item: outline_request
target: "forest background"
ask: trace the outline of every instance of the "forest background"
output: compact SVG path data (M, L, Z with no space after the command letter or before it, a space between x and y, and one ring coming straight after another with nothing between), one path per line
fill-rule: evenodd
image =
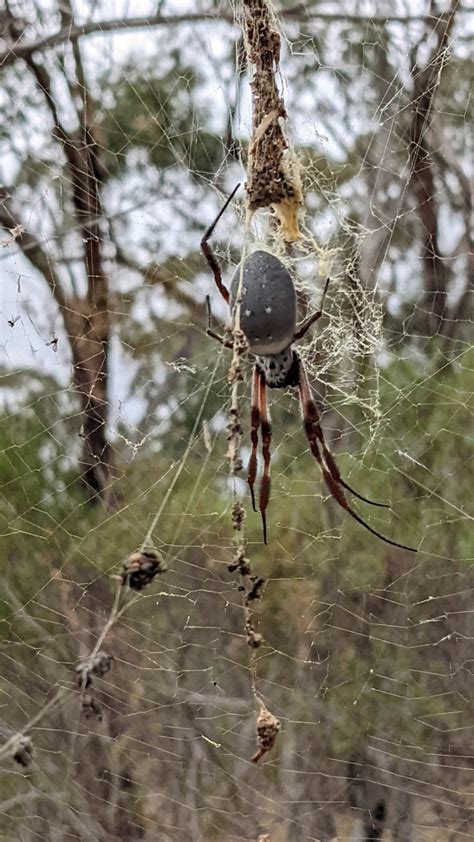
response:
M223 330L229 320L198 244L227 194L244 178L253 121L240 2L8 0L0 10L0 377L0 561L0 835L11 840L332 840L466 840L473 837L472 710L472 349L471 164L469 156L472 9L467 2L278 2L275 6L282 39L281 86L289 117L287 133L300 167L305 203L302 240L284 254L297 283L301 317L318 306L326 275L331 277L324 317L301 349L322 414L326 436L348 481L369 497L391 501L392 510L362 511L373 527L419 549L417 556L383 544L342 513L328 496L304 435L295 392L272 392L273 464L268 547L241 478L230 481L227 449L230 353L207 337L206 295L210 294L215 327ZM228 281L244 247L280 247L273 217L261 212L246 229L243 189L217 228L213 242ZM242 583L232 565L236 545L231 513L237 496L245 507L245 552L262 584L248 614ZM131 553L146 546L159 552L167 569L138 593L121 584L122 563ZM257 716L262 703L282 724L273 749L254 765ZM249 453L250 360L239 391L244 465ZM263 642L249 647L248 616Z

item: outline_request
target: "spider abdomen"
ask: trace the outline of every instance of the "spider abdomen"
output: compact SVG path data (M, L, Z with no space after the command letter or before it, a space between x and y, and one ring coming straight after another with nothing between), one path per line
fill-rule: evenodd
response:
M257 250L245 258L244 262L237 267L232 278L230 292L232 310L235 304L239 288L241 273L243 271L241 297L240 326L248 342L250 352L262 357L275 357L288 349L293 340L296 326L296 297L295 288L290 274L284 265L278 258L266 251ZM291 358L291 350L287 354Z

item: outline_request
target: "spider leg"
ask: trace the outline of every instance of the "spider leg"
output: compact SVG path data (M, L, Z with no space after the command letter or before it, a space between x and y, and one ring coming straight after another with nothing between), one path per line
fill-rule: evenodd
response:
M317 444L316 440L314 440L315 449L310 443L311 450L317 459L323 473L324 479L331 494L341 507L346 511L361 525L367 530L387 544L412 552L417 552L417 549L394 541L388 538L370 526L349 506L342 490L323 464L319 453L319 458L316 456Z
M208 325L206 330L206 334L216 340L222 345L227 348L233 349L233 342L227 340L212 329L212 315L209 295L207 295L206 300L208 315Z
M319 442L328 471L336 482L356 497L366 503L379 507L390 508L390 504L374 501L362 495L351 487L341 476L339 469L335 460L326 444L320 422L319 414L316 407L307 375L301 360L299 360L300 399L307 433L306 425L309 423Z
M262 453L264 461L264 470L262 478L259 503L259 507L262 519L264 545L267 544L267 534L266 511L270 497L271 481L270 477L271 459L270 449L272 437L272 430L267 405L266 382L264 373L260 370L260 417L262 441Z
M240 186L240 182L234 189L226 201L224 205L210 226L209 226L201 240L201 249L213 273L215 283L220 293L226 302L229 303L229 292L223 283L221 269L217 260L208 241L212 235L215 228L218 222L224 213L234 196Z
M325 284L321 301L320 309L306 318L295 332L293 339L293 341L297 341L303 338L314 323L319 320L323 313L324 307L324 302L329 284L330 278L328 277Z
M396 542L388 538L367 524L351 507L346 499L342 488L336 477L330 471L329 466L324 463L319 447L320 438L317 430L318 422L311 418L311 408L308 404L307 392L305 387L309 386L304 369L301 372L302 366L300 361L300 373L304 376L299 385L299 396L303 414L305 430L310 448L313 455L318 463L323 475L326 484L331 494L338 504L361 525L372 534L386 543L399 548L413 552L417 552L416 549Z
M211 329L207 329L206 334L217 341L226 348L233 350L233 343L228 340L226 340L221 336Z
M252 448L248 466L247 480L251 495L253 511L257 512L255 498L254 487L257 471L257 460L258 432L260 425L260 372L256 364L253 371L251 402L251 438Z

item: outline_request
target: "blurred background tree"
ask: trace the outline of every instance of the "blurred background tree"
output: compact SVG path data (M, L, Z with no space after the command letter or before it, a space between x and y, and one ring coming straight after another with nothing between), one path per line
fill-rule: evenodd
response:
M226 456L227 356L205 336L209 292L217 326L227 323L199 249L200 237L230 189L243 178L250 131L248 69L233 4L207 2L199 12L177 2L121 3L9 0L1 14L2 91L0 188L2 397L0 427L2 569L0 746L35 717L33 762L26 769L5 752L0 779L0 828L7 839L253 839L266 832L273 841L344 838L465 840L472 833L472 755L466 738L472 721L471 658L472 522L469 426L472 396L470 218L468 8L457 2L360 5L282 2L277 6L285 44L282 67L292 142L300 162L306 202L305 241L289 254L298 282L301 311L319 301L324 276L331 274L327 319L303 351L325 411L323 425L343 471L366 495L392 501L394 515L373 516L371 524L421 549L415 558L375 541L328 502L304 438L293 394L273 395L274 455L269 547L263 548L257 517L247 517L248 556L267 584L256 614L265 643L251 659L245 643L239 581L227 569L232 557L231 499ZM149 540L165 555L169 572L139 595L105 637L104 648L116 658L109 673L94 682L95 719L82 712L73 667L96 646L110 612L121 560L142 544L155 521ZM255 749L254 681L258 693L282 722L282 733L260 769L248 763ZM228 278L246 239L239 202L223 218L214 238ZM257 218L252 236L268 244L273 226Z

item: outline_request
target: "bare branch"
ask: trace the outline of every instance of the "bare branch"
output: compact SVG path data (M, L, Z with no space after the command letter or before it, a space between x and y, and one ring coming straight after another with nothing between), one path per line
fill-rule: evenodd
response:
M15 241L26 258L45 279L60 309L64 311L67 307L67 301L59 279L48 256L39 240L30 232L23 227L22 221L13 208L10 195L6 189L0 187L0 226L9 231L14 230L18 232L15 237Z
M458 202L458 206L462 209L465 216L466 226L468 232L472 216L472 198L471 185L468 177L464 172L455 152L451 148L448 139L444 137L442 126L439 120L432 120L431 132L432 138L430 142L431 148L431 153L436 161L441 172L443 173L450 172L455 176L459 186L459 195L452 197L453 202Z
M176 274L165 267L156 262L143 265L136 261L129 255L116 243L116 259L117 263L142 275L144 284L149 285L160 285L171 299L177 303L185 306L202 327L206 326L208 316L206 304L197 300L178 286ZM219 328L223 328L221 322L214 316L215 321Z
M148 29L164 26L168 27L189 24L216 22L223 22L233 25L234 21L232 13L221 12L197 13L165 16L158 14L145 17L116 18L89 22L81 25L65 26L56 32L31 42L23 43L16 43L0 54L0 67L11 65L18 59L24 58L35 52L51 48L66 41L73 43L83 36L104 34L108 32L125 32L135 29ZM422 15L416 16L408 15L348 15L340 13L319 12L315 10L306 10L303 4L299 3L294 6L280 12L280 17L289 21L306 22L317 20L324 22L357 23L364 25L384 26L388 23L395 22L407 25L414 22L424 22L434 24L442 20L444 16Z
M6 66L13 63L20 58L25 58L35 52L40 52L55 46L65 41L73 43L83 36L95 34L104 34L108 32L126 32L132 29L147 29L153 27L179 25L185 23L193 23L214 20L222 20L233 23L231 15L222 14L218 16L213 14L194 13L194 14L170 16L156 15L145 17L116 18L99 21L91 21L82 25L66 26L56 32L38 39L32 42L16 44L7 50L0 54L0 66Z

